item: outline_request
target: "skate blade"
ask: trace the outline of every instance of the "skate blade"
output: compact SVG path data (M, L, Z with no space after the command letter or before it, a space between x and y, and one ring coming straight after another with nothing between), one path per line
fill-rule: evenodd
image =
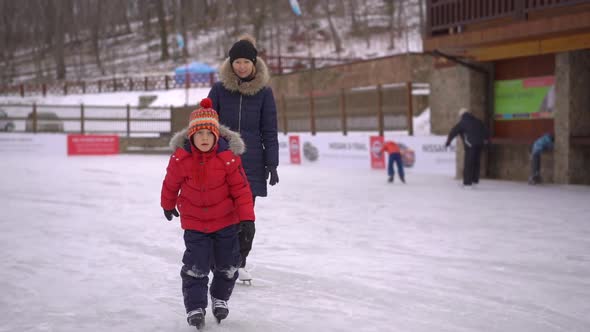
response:
M252 285L251 280L253 279L245 279L243 280L239 280L242 284L251 286Z

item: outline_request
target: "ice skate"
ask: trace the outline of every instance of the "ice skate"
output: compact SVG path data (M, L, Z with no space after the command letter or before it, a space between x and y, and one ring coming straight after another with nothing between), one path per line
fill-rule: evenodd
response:
M251 285L251 281L252 279L251 275L244 267L238 269L238 280L245 284L248 283L248 285Z
M194 326L199 330L203 328L205 324L205 316L206 310L201 308L198 308L198 309L191 311L187 314L187 321L190 326Z
M393 176L389 176L388 178L388 182L391 183L394 181L394 177Z
M212 310L213 314L216 319L218 324L220 324L223 319L227 318L229 311L227 301L221 300L211 296L211 302Z

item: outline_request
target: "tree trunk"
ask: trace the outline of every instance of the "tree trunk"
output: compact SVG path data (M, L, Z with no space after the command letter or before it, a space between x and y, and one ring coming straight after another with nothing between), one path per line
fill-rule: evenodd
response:
M54 58L56 65L56 77L58 80L62 80L66 78L65 58L65 52L64 48L65 44L65 24L64 19L65 7L64 9L65 2L56 2L55 4L56 8L54 24L55 28L54 43L53 48L54 52Z
M351 21L351 28L353 35L356 35L359 31L359 24L357 16L357 11L356 0L349 0L348 2Z
M189 47L189 42L187 30L187 20L188 20L187 16L189 12L189 0L181 0L180 5L180 24L181 34L184 42L184 46L182 50L182 55L184 59L188 59L189 53L188 49Z
M423 40L425 38L426 30L426 21L425 12L426 12L424 8L425 4L425 0L418 0L419 12L419 16L420 32Z
M335 28L332 18L331 5L331 0L325 0L322 4L325 13L326 13L332 37L332 40L334 44L335 52L339 55L342 51L342 43L339 35Z
M389 35L389 49L392 50L395 48L395 37L396 37L395 33L396 29L395 22L395 10L396 8L394 0L385 0L385 5L386 5L389 23L388 25Z
M106 74L105 73L104 67L103 67L100 54L100 38L101 32L100 34L102 11L102 6L103 0L96 0L96 11L93 17L94 21L92 25L91 38L92 46L95 58L95 62L102 75Z
M160 29L160 34L161 56L161 60L164 61L169 59L168 42L168 34L166 24L166 15L163 0L156 0L158 20L158 22Z

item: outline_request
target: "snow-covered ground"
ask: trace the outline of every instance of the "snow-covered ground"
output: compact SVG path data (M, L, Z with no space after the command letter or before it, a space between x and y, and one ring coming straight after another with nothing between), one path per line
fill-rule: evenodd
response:
M408 184L387 184L384 171L365 171L284 165L279 168L280 183L270 189L270 197L257 200L257 235L248 265L255 279L252 286L236 285L230 304L230 317L218 326L208 311L206 331L499 331L590 331L590 260L589 187L550 185L533 187L520 183L484 180L476 190L464 190L450 177L407 174ZM179 274L183 250L182 233L177 220L166 222L159 206L160 188L168 157L127 155L107 157L42 157L14 153L2 156L0 164L0 332L9 331L193 331L186 324L181 295Z

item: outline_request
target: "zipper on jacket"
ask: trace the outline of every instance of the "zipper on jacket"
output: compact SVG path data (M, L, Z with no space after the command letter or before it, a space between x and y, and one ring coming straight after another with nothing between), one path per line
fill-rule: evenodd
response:
M241 94L240 93L240 97L239 112L239 116L238 133L242 134L241 133L241 117L242 103L242 99L243 95Z

